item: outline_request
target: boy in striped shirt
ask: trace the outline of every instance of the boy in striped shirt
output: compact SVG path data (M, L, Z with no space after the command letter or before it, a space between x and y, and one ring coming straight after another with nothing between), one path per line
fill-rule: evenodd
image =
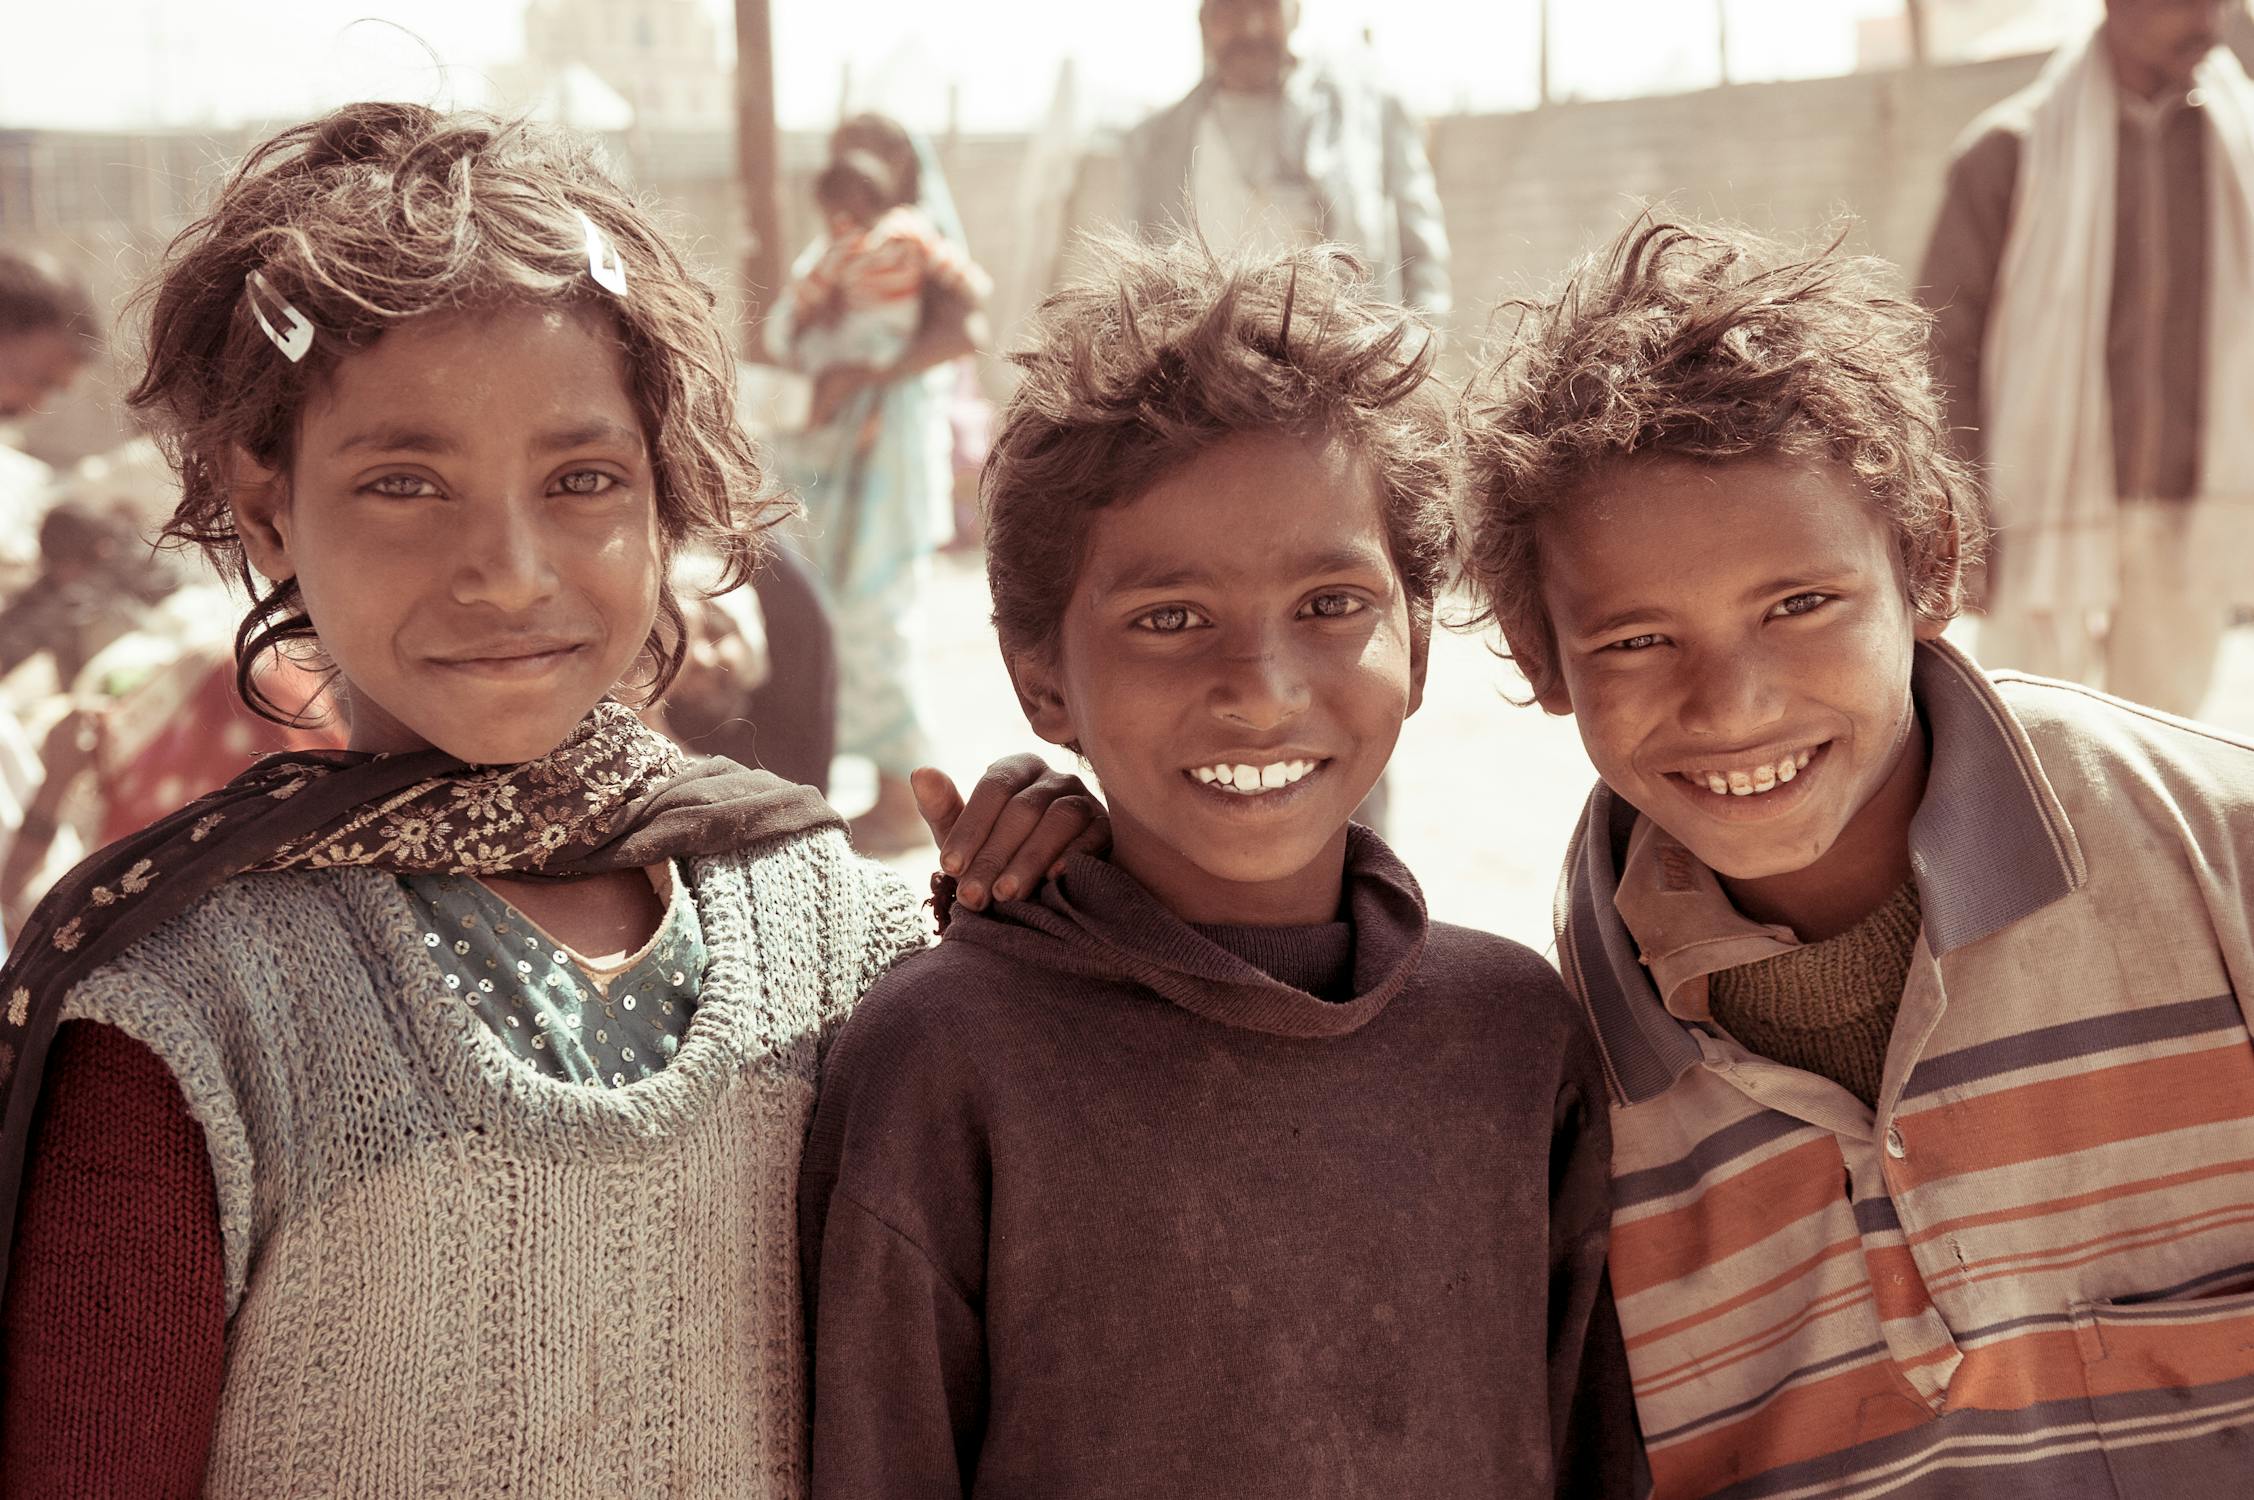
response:
M1559 899L1561 963L1599 1041L1614 1102L1612 1273L1658 1496L2190 1496L2254 1490L2254 744L2089 690L1980 668L1941 638L1981 539L1973 485L1947 453L1924 365L1926 326L1882 264L1829 253L1799 262L1750 236L1646 222L1526 319L1471 411L1473 579L1543 707L1574 715L1600 777L1569 855Z

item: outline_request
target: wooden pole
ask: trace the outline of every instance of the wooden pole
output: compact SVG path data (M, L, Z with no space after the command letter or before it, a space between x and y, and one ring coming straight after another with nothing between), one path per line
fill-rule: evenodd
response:
M1719 83L1726 86L1730 81L1728 0L1715 0L1716 39Z
M1551 60L1551 0L1537 0L1538 103L1546 108L1552 101Z
M784 272L781 236L779 140L776 113L770 0L735 0L737 43L737 159L744 237L742 264L743 320L742 347L748 358L765 363L758 328L768 304L781 287Z
M1929 60L1930 41L1928 28L1929 20L1926 0L1904 0L1912 65L1923 68Z

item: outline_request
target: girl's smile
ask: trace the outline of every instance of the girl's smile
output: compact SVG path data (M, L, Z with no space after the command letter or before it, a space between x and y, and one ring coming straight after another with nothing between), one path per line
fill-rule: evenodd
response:
M614 331L600 310L516 305L491 312L411 320L345 360L303 415L290 473L252 472L235 493L239 526L253 563L270 579L296 578L323 651L340 672L356 749L393 751L435 746L473 764L515 763L544 756L630 671L651 633L663 570L651 464Z
M434 664L457 671L509 679L537 676L563 664L586 649L586 643L558 640L540 640L472 647L455 654L432 657Z

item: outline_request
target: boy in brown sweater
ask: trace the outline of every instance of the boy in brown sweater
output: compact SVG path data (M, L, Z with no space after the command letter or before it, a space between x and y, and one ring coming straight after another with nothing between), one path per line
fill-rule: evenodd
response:
M1631 1494L1642 1480L1623 1355L1603 1277L1607 1144L1601 1072L1556 976L1518 944L1429 921L1415 881L1375 836L1349 824L1420 696L1433 604L1450 549L1451 425L1423 325L1375 300L1343 257L1311 249L1222 267L1200 248L1104 245L1108 274L1048 300L985 480L990 576L999 639L1030 724L1095 767L1114 819L1111 861L1074 857L1037 898L957 915L946 942L870 992L830 1054L801 1177L803 1252L814 1351L813 1484L816 1496L1450 1496Z

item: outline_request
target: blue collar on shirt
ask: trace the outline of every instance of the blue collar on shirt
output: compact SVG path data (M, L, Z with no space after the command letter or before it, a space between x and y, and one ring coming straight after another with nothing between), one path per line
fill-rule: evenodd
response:
M1918 647L1911 692L1930 734L1932 749L1926 792L1909 830L1911 866L1919 888L1926 940L1936 958L1996 933L2077 889L2087 877L2081 849L2024 730L1979 667L1945 641ZM1556 904L1561 963L1594 1031L1616 1104L1632 1105L1656 1098L1702 1057L1692 1030L1666 1010L1614 905L1618 877L1638 811L1600 782L1589 798L1567 856Z

